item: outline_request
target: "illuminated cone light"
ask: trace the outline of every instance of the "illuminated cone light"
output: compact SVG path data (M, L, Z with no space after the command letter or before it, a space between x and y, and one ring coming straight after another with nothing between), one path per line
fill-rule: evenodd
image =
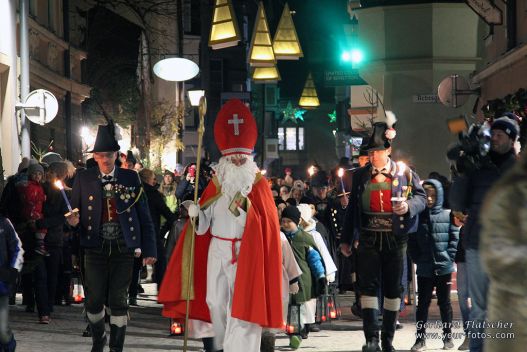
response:
M253 67L271 67L276 65L276 59L274 54L272 42L264 7L262 2L260 1L258 9L249 52L249 64Z
M320 104L314 83L310 72L307 79L298 105L305 109L312 109L316 108L320 106Z
M298 37L288 4L286 3L275 34L273 42L273 49L277 60L297 60L301 57L303 57L303 53L299 42Z

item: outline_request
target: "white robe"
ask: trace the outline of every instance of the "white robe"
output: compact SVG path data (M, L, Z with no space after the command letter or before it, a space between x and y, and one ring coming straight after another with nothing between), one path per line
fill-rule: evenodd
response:
M326 277L337 272L337 268L321 235L316 229L316 221L312 218L307 221L309 225L302 229L312 235L315 243L324 263L325 268L326 272ZM316 309L316 297L304 303L301 307L301 316L302 324L311 324L315 323Z
M206 301L210 311L212 324L215 336L214 340L216 349L228 352L237 352L241 351L256 352L260 351L260 344L262 329L259 325L231 317L232 300L236 275L237 263L232 264L233 257L232 248L232 242L213 237L208 251L207 280L207 292ZM231 200L226 195L222 195L204 210L199 210L199 223L196 231L198 235L205 234L210 227L211 235L229 239L242 238L246 220L246 213L242 211L238 217L234 216L228 208ZM235 243L235 256L238 257L241 241Z

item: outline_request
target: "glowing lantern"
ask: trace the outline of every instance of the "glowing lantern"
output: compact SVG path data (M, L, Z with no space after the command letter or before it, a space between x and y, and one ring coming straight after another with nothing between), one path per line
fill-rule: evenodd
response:
M237 45L240 40L239 30L237 24L235 14L230 0L215 0L215 3L213 12L211 29L209 39L209 46L211 46L213 50L220 49Z
M312 109L320 106L319 100L311 73L310 72L307 79L298 105L305 109Z
M183 333L183 329L182 325L176 322L172 322L170 328L170 334L174 336L175 335L180 335Z
M291 335L300 335L301 326L300 305L295 302L295 301L291 294L289 303L288 310L287 322L285 330L286 334Z
M273 51L273 47L270 33L263 4L260 1L258 9L249 52L249 62L252 67L270 67L276 65L276 59Z
M273 42L273 47L276 59L287 60L297 60L301 57L303 57L303 53L299 42L298 37L288 4L286 3L275 34Z
M281 78L278 70L276 66L271 66L273 67L256 67L253 72L252 77L255 83L274 83L280 80L281 80Z

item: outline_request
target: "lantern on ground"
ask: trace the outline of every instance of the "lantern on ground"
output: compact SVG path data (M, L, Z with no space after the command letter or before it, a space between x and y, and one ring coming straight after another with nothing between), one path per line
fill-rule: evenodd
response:
M294 335L300 335L301 325L300 304L296 303L296 301L291 294L288 307L288 311L287 322L285 329L286 334L291 336Z

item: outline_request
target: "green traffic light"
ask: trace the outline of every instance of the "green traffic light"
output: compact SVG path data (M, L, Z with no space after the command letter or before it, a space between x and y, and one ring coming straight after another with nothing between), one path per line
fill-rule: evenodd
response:
M352 51L351 49L351 55L350 53L351 61L354 63L358 63L362 62L363 58L363 53L361 50L357 49L353 49Z
M362 50L358 49L353 49L342 52L341 56L341 60L344 62L350 62L356 64L361 63L364 59L364 55Z

